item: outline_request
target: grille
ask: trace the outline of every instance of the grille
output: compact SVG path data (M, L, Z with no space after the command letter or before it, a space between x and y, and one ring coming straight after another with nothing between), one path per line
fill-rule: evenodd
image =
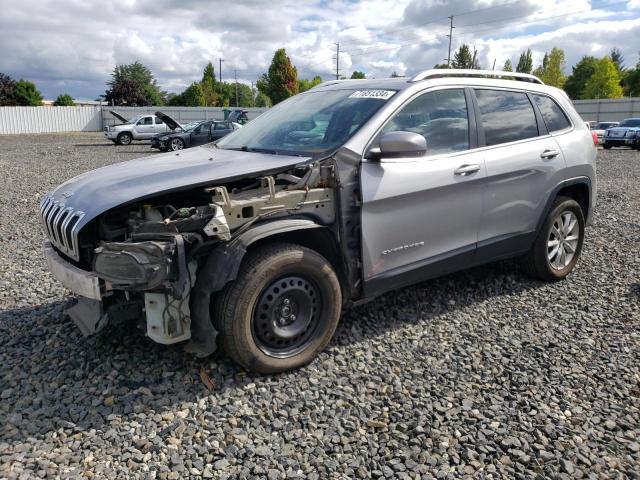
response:
M74 211L71 207L66 207L63 203L54 201L52 197L45 197L41 203L40 208L44 231L53 245L67 255L77 261L80 261L78 239L78 231L77 227L80 220L84 217L84 213L80 211Z

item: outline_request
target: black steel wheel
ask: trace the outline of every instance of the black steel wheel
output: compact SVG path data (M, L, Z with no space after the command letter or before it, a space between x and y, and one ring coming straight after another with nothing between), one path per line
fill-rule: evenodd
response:
M279 358L287 358L295 355L309 343L309 339L318 332L322 318L321 312L323 300L321 294L313 282L300 276L285 276L274 281L263 291L260 297L253 317L252 330L258 347L267 355Z
M310 362L326 347L332 336L339 320L342 303L340 282L330 263L318 253L302 246L290 244L272 244L249 252L242 264L236 280L228 284L214 300L213 316L214 324L219 331L223 347L232 358L249 370L261 373L274 373L300 367Z

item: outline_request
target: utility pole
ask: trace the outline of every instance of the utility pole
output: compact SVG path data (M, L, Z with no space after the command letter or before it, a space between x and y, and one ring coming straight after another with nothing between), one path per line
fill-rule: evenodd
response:
M239 107L238 96L238 92L237 73L237 69L234 68L234 72L235 88L236 106L237 107Z
M449 38L448 52L447 61L447 67L450 68L451 54L452 36L452 32L455 27L453 25L453 20L454 16L452 15L448 17L450 20L450 31L449 35L447 35Z
M492 70L495 70L495 66L497 58L494 58L494 60Z
M225 61L221 58L219 58L219 80L221 84L222 82L222 62Z
M336 80L340 79L339 78L339 43L336 43Z

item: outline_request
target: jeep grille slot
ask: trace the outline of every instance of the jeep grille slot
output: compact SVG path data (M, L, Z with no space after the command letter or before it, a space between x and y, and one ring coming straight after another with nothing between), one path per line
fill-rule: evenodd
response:
M78 233L77 226L84 213L80 211L75 211L69 207L65 207L64 203L55 201L52 197L48 196L43 199L40 205L40 210L43 226L43 230L53 245L59 250L75 260L80 261L78 241Z

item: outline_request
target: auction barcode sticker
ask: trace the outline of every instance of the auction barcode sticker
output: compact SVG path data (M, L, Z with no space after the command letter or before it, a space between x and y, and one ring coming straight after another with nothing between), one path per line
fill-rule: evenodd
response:
M387 100L396 93L395 91L385 90L360 90L352 93L348 98L371 98L383 100Z

